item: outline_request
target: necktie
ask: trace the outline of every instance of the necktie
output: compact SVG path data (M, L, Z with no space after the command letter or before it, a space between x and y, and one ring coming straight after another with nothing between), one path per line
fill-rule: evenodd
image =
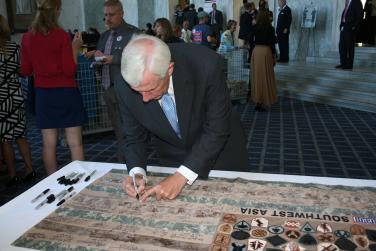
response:
M346 4L344 11L343 10L342 21L343 23L346 22L346 15L349 8L350 2L350 0L346 0L345 6Z
M110 71L109 64L105 64L102 68L102 85L105 90L109 88L110 86ZM111 49L114 36L114 32L111 32L106 42L104 52L105 55L111 55Z
M161 106L170 124L180 139L181 137L179 125L177 119L176 107L174 102L171 96L167 93L163 95L161 99Z

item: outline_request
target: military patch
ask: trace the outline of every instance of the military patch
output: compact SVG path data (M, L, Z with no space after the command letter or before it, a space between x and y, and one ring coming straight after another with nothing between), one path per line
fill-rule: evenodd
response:
M288 220L286 221L285 222L284 227L288 228L297 229L295 228L300 228L300 222L293 220Z
M316 232L315 229L311 226L312 225L308 223L310 222L306 222L301 229L302 232L308 233L312 233Z
M335 238L334 237L332 234L321 234L317 236L317 239L321 242L333 242Z
M274 235L276 236L273 236L265 238L266 240L274 246L279 246L286 243L288 241L278 235Z
M243 220L239 222L234 225L234 229L236 230L249 231L251 229L251 225L247 222L244 220Z
M219 233L219 234L216 235L214 239L214 244L220 246L228 246L230 242L231 239L229 235L227 235Z
M327 243L319 243L317 247L317 251L339 251L339 249L335 244L326 242Z
M254 218L256 219L252 219L251 226L258 227L267 227L268 225L268 220L264 218Z
M322 223L317 226L317 231L323 233L331 233L333 231L331 225L327 223Z
M355 224L351 226L350 229L351 234L356 235L365 235L366 232L364 227L356 224Z
M233 229L232 225L228 223L223 223L225 224L221 224L218 228L218 232L226 234L230 234L231 233Z
M289 243L283 246L282 247L284 251L302 251L306 250L305 248L301 246L298 243L292 242Z
M344 238L340 238L335 241L335 245L336 245L341 249L351 251L355 250L357 248L356 244L349 240L349 239Z
M267 242L263 240L253 239L249 239L248 242L248 251L262 251L265 247Z
M240 244L232 243L232 247L233 247L232 251L244 251L244 248L247 246L244 244Z
M334 230L334 235L339 238L343 237L344 238L349 238L351 236L350 232L343 230L336 230L335 232Z
M301 243L303 245L317 245L317 241L313 236L309 234L306 234L299 239L299 243Z
M250 236L251 235L247 232L243 231L235 231L231 233L231 237L237 240L244 240L249 238Z
M268 234L268 232L266 230L262 229L254 229L250 231L251 236L257 238L263 238L267 236Z
M237 220L236 216L233 214L224 214L223 218L223 222L232 224L236 224L235 223Z
M273 234L282 234L284 232L284 228L282 226L278 226L274 225L273 226L269 226L268 229L269 232Z
M363 248L365 248L369 245L369 241L365 236L359 235L361 236L353 236L353 239L355 243L359 246Z
M374 230L367 229L366 232L366 234L369 240L375 242L376 242L376 231Z
M287 230L286 232L286 236L291 239L298 239L300 237L300 233L298 231L294 230Z
M224 246L213 245L210 250L211 251L228 251L228 248Z

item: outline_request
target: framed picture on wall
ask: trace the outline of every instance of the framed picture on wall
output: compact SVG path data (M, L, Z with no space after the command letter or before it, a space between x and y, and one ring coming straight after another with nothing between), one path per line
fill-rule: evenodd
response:
M32 5L31 0L16 0L16 14L31 14L32 12Z
M318 13L318 8L315 6L311 4L312 5L308 5L304 6L302 20L301 27L304 28L314 28L316 24L316 21Z

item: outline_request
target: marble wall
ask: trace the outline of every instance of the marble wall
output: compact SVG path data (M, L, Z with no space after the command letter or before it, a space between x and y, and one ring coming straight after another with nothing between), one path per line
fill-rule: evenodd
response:
M71 29L71 30L75 29L84 30L86 29L85 24L84 0L65 0L63 1L62 2L62 9L61 14L59 20L59 22L64 29Z
M103 31L105 30L103 10L103 6L104 0L84 0L84 10L85 16L84 14L85 20L85 29L87 29L90 27L96 27L99 31Z
M346 0L319 0L315 1L311 0L287 0L288 4L292 10L293 20L291 28L290 43L290 59L304 60L306 56L324 56L329 51L337 51L339 38L339 23L341 14ZM72 29L77 28L81 30L85 30L92 25L98 27L101 31L104 30L103 19L103 4L105 0L63 0L63 10L61 14L60 21L61 25L66 29ZM124 6L125 20L129 23L144 29L146 22L152 22L158 17L166 17L173 21L174 7L178 2L178 0L121 0ZM239 20L239 9L242 4L242 0L217 0L218 9L224 13L225 20L232 19ZM301 28L301 23L304 6L314 4L318 9L318 15L315 29L310 30ZM278 13L278 7L277 0L269 0L269 8L274 11L275 26ZM196 6L196 8L205 6L205 0L191 0ZM6 8L5 1L0 0L0 13L6 14ZM258 0L248 0L254 2L258 6Z

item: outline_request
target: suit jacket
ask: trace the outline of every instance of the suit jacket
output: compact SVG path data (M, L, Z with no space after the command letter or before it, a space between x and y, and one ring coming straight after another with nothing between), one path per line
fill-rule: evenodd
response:
M210 169L223 170L230 170L247 171L247 157L244 134L240 124L239 116L233 112L225 80L223 68L223 59L213 51L203 46L183 43L169 45L173 62L175 62L174 71L172 75L178 119L182 138L178 137L170 125L160 105L157 100L144 103L140 94L132 90L120 75L116 77L115 88L119 96L120 107L124 123L125 143L124 149L128 168L139 167L146 168L147 154L147 147L151 136L153 136L154 144L161 165L177 167L183 164L202 177L207 177Z
M221 31L223 28L223 15L221 11L217 10L216 9L214 17L217 25ZM212 12L210 12L210 24L212 24Z
M277 34L283 34L283 31L286 27L288 30L287 34L291 33L290 32L290 28L292 20L292 18L291 9L286 5L279 13L278 15L276 31Z
M238 38L244 40L248 41L252 30L252 25L253 27L252 21L253 19L251 14L247 11L246 11L240 16L240 20L239 25L240 25Z
M131 38L134 33L139 33L140 31L134 26L128 24L123 20L122 24L117 28L113 31L115 32L114 37L112 44L111 51L111 55L113 55L112 63L110 66L110 81L114 81L115 77L119 74L120 70L121 57L123 49L127 45ZM101 34L101 35L97 45L97 50L104 52L106 43L110 34L111 34L112 30L108 30Z
M363 18L363 8L362 4L360 0L351 0L351 2L348 9L346 13L345 14L346 6L341 15L341 20L340 29L342 29L342 28L347 31L355 31L358 29L361 22ZM343 15L347 15L345 17L345 22L341 21L343 20Z

